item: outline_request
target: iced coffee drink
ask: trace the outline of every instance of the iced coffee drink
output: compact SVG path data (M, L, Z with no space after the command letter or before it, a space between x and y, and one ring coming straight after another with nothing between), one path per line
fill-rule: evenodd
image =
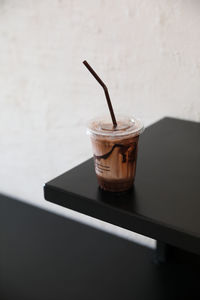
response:
M132 117L118 116L117 121L117 127L113 126L109 119L101 118L93 120L88 124L88 132L91 138L94 157L95 170L99 185L102 189L113 192L119 192L127 190L131 188L135 179L138 144L139 136L143 130L143 126L140 121Z

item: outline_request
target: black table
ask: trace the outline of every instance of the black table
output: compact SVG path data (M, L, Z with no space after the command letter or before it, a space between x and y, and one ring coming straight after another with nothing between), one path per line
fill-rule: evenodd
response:
M24 300L81 300L85 299L90 300L130 300L135 299L143 300L196 299L200 298L199 281L199 267L188 263L179 264L175 262L157 265L152 262L153 250L141 246L82 224L0 195L0 300L7 300L19 299Z
M169 118L165 118L151 126L141 135L140 139L136 181L133 189L126 193L117 194L101 191L98 187L93 165L92 159L89 160L47 183L44 189L46 200L83 213L119 226L153 238L158 241L158 248L157 257L158 261L166 261L168 255L179 257L183 255L183 259L189 256L197 262L200 252L200 133L200 124L198 123ZM189 255L189 253L198 254L195 256Z

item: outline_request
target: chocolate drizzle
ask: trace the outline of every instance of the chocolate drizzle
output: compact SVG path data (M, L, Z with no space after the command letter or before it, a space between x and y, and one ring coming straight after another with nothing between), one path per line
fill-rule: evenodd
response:
M130 150L132 150L129 155L129 161L131 161L135 160L136 145L135 141L133 144L126 145L120 144L114 144L110 151L105 154L101 155L94 155L94 158L98 160L102 159L106 160L112 153L115 148L120 148L119 154L120 153L122 156L122 162L125 163L126 161L126 153L129 148L133 148Z

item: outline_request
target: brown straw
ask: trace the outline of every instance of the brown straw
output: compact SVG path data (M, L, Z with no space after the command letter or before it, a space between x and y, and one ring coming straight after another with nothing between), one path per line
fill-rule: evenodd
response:
M109 109L113 124L114 127L117 127L117 124L115 116L112 105L109 94L107 87L105 84L96 73L93 69L88 63L86 60L84 61L83 62L83 63L86 67L99 83L102 87L104 90L107 102Z

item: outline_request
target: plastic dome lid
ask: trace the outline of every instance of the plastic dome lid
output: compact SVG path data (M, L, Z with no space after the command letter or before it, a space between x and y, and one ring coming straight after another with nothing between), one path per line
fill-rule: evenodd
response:
M135 136L139 135L143 132L144 128L144 127L141 121L131 116L124 116L120 115L116 117L117 121L117 126L118 127L114 128L110 117L99 117L91 120L88 124L87 129L87 133L91 135L95 135L107 137L112 138L127 136L132 135L130 136Z

